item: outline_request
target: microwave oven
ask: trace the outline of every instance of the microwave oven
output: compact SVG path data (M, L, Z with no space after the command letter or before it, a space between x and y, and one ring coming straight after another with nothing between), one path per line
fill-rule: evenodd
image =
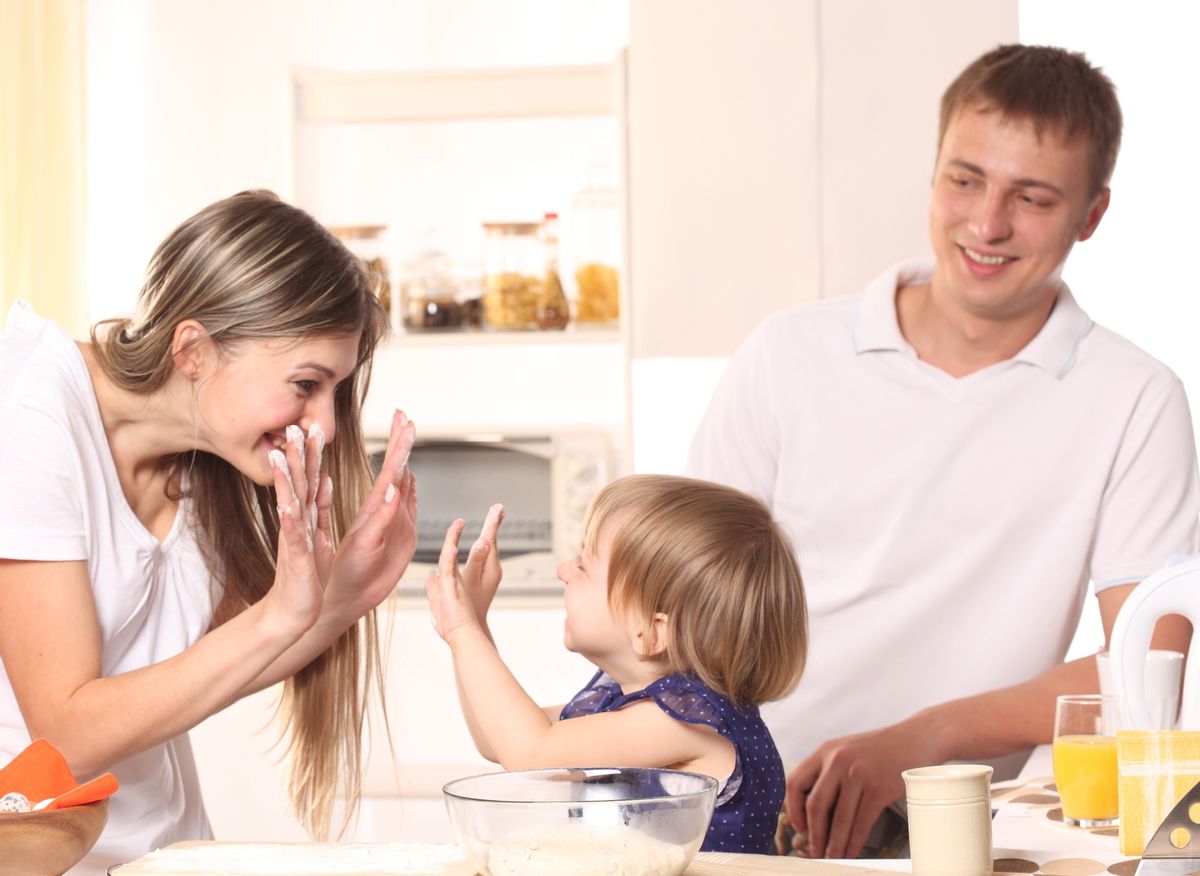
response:
M505 577L499 594L559 588L555 574L558 564L580 551L586 510L593 496L611 479L611 448L607 433L590 430L557 430L543 433L475 432L420 434L408 460L418 485L417 546L413 560L399 583L400 594L423 593L426 578L435 571L447 528L458 517L467 521L459 546L459 562L464 562L492 503L503 503L506 512L497 537ZM367 441L373 470L378 470L386 450L386 439Z

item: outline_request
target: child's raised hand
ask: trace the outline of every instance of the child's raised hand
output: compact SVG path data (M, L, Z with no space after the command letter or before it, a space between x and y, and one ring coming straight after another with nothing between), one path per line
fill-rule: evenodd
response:
M426 592L430 605L434 627L442 638L448 642L456 630L470 626L479 626L479 621L471 600L464 589L457 562L458 544L465 523L461 518L451 524L445 538L438 565L438 573L429 577L426 583Z
M504 517L503 505L495 504L489 509L479 536L470 550L467 561L461 572L462 585L471 603L480 626L487 630L486 617L502 577L502 573L497 542L497 531Z

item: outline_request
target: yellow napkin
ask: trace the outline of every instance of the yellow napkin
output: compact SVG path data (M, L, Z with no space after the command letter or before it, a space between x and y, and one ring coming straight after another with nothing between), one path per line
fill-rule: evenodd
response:
M1176 804L1200 779L1200 731L1117 731L1118 764L1118 791L1120 852L1125 855L1140 856L1157 829Z

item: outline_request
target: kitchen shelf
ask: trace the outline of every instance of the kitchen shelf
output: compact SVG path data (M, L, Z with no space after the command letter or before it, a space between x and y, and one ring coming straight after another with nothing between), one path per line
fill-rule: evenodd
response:
M614 65L580 65L563 67L436 70L405 72L336 72L305 70L293 70L296 122L376 122L433 121L554 116L609 116L617 113L621 85Z
M563 330L497 331L480 330L460 331L449 330L415 331L395 331L387 340L388 345L403 347L468 347L597 344L614 344L623 342L622 330L617 327L578 328L572 325Z
M292 70L293 175L297 180L298 203L332 224L383 223L413 236L416 221L444 231L442 249L461 254L469 243L460 217L538 216L550 205L564 211L592 164L603 162L616 170L616 190L622 189L625 156L626 55L621 52L611 63L537 67L375 71ZM630 340L628 272L619 255L621 321L608 325L570 325L564 331L406 330L394 324L393 334L379 347L362 416L364 430L374 438L386 437L394 408L404 408L426 432L454 435L482 421L502 430L546 434L583 425L609 435L620 473L629 438L628 352ZM565 226L559 256L574 265L573 239ZM548 158L521 143L532 143L557 146ZM394 266L402 266L407 256L388 255ZM521 597L536 601L547 596L534 592ZM625 235L624 203L619 234ZM463 173L444 172L459 163Z

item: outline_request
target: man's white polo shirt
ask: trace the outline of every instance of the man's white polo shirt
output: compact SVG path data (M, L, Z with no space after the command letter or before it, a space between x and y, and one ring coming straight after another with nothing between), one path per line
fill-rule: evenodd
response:
M1170 370L1125 340L1091 321L1064 287L1043 330L1015 357L958 380L920 360L899 331L894 302L896 288L930 281L932 262L908 262L895 266L856 297L827 300L777 314L758 326L732 360L693 442L688 473L745 489L766 501L794 541L810 607L810 661L796 693L763 710L786 763L798 762L825 740L890 724L925 706L1027 680L1064 659L1091 579L1096 589L1139 580L1163 565L1170 555L1197 551L1200 502L1190 416L1182 385Z

